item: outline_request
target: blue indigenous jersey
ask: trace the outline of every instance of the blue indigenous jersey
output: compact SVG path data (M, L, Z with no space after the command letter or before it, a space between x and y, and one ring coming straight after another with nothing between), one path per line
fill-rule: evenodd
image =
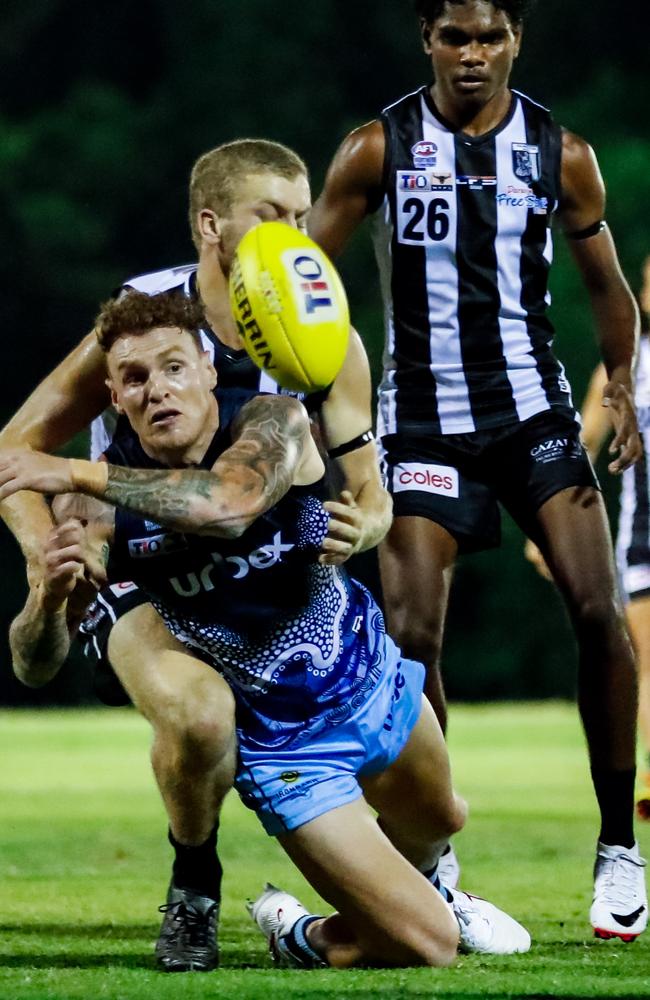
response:
M319 565L317 558L329 521L323 506L323 482L306 487L294 487L236 540L177 533L137 515L118 510L109 575L114 580L132 579L147 594L174 636L223 673L234 691L238 708L238 725L245 730L248 746L279 747L309 738L319 728L334 724L366 699L380 675L385 636L382 616L369 593L342 569ZM235 390L217 394L221 424L200 467L210 468L231 442L231 422L242 404L258 393ZM135 435L121 436L105 453L110 463L141 468L160 468L143 451Z

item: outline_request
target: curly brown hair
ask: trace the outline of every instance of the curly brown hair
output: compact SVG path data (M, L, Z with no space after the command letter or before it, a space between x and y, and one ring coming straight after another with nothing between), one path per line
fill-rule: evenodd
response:
M103 351L107 353L119 337L126 335L141 335L158 328L177 328L191 334L202 351L199 329L206 323L201 304L177 292L165 292L149 296L141 291L131 290L119 298L106 301L101 307L95 323L95 330L98 342Z

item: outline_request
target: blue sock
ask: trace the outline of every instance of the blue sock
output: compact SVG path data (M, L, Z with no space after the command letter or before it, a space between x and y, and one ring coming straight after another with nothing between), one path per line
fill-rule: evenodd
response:
M422 873L438 891L446 902L452 902L452 893L441 883L437 873L437 865L431 869Z
M299 918L289 932L277 938L275 943L276 949L291 965L307 968L323 967L327 964L321 955L314 950L309 943L306 936L307 927L321 917L308 914Z

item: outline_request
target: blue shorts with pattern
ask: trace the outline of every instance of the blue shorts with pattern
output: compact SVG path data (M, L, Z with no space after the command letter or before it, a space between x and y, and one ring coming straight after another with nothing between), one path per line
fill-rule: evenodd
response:
M235 785L245 805L256 811L267 833L273 837L289 832L340 806L350 803L361 796L360 777L382 772L397 759L408 740L421 712L425 669L420 663L402 658L399 650L388 636L384 636L384 655L378 679L361 705L349 706L350 711L327 714L314 720L293 744L278 751L247 745L245 733L239 732L239 763Z

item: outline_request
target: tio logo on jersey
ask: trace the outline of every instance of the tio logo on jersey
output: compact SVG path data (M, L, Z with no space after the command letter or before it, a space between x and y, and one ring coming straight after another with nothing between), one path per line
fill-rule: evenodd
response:
M439 172L420 170L416 172L397 171L396 184L398 191L410 192L414 191L423 192L434 192L453 191L451 171Z
M183 535L174 533L161 533L138 539L130 539L128 543L129 555L135 559L142 559L175 552L187 549L187 543Z

